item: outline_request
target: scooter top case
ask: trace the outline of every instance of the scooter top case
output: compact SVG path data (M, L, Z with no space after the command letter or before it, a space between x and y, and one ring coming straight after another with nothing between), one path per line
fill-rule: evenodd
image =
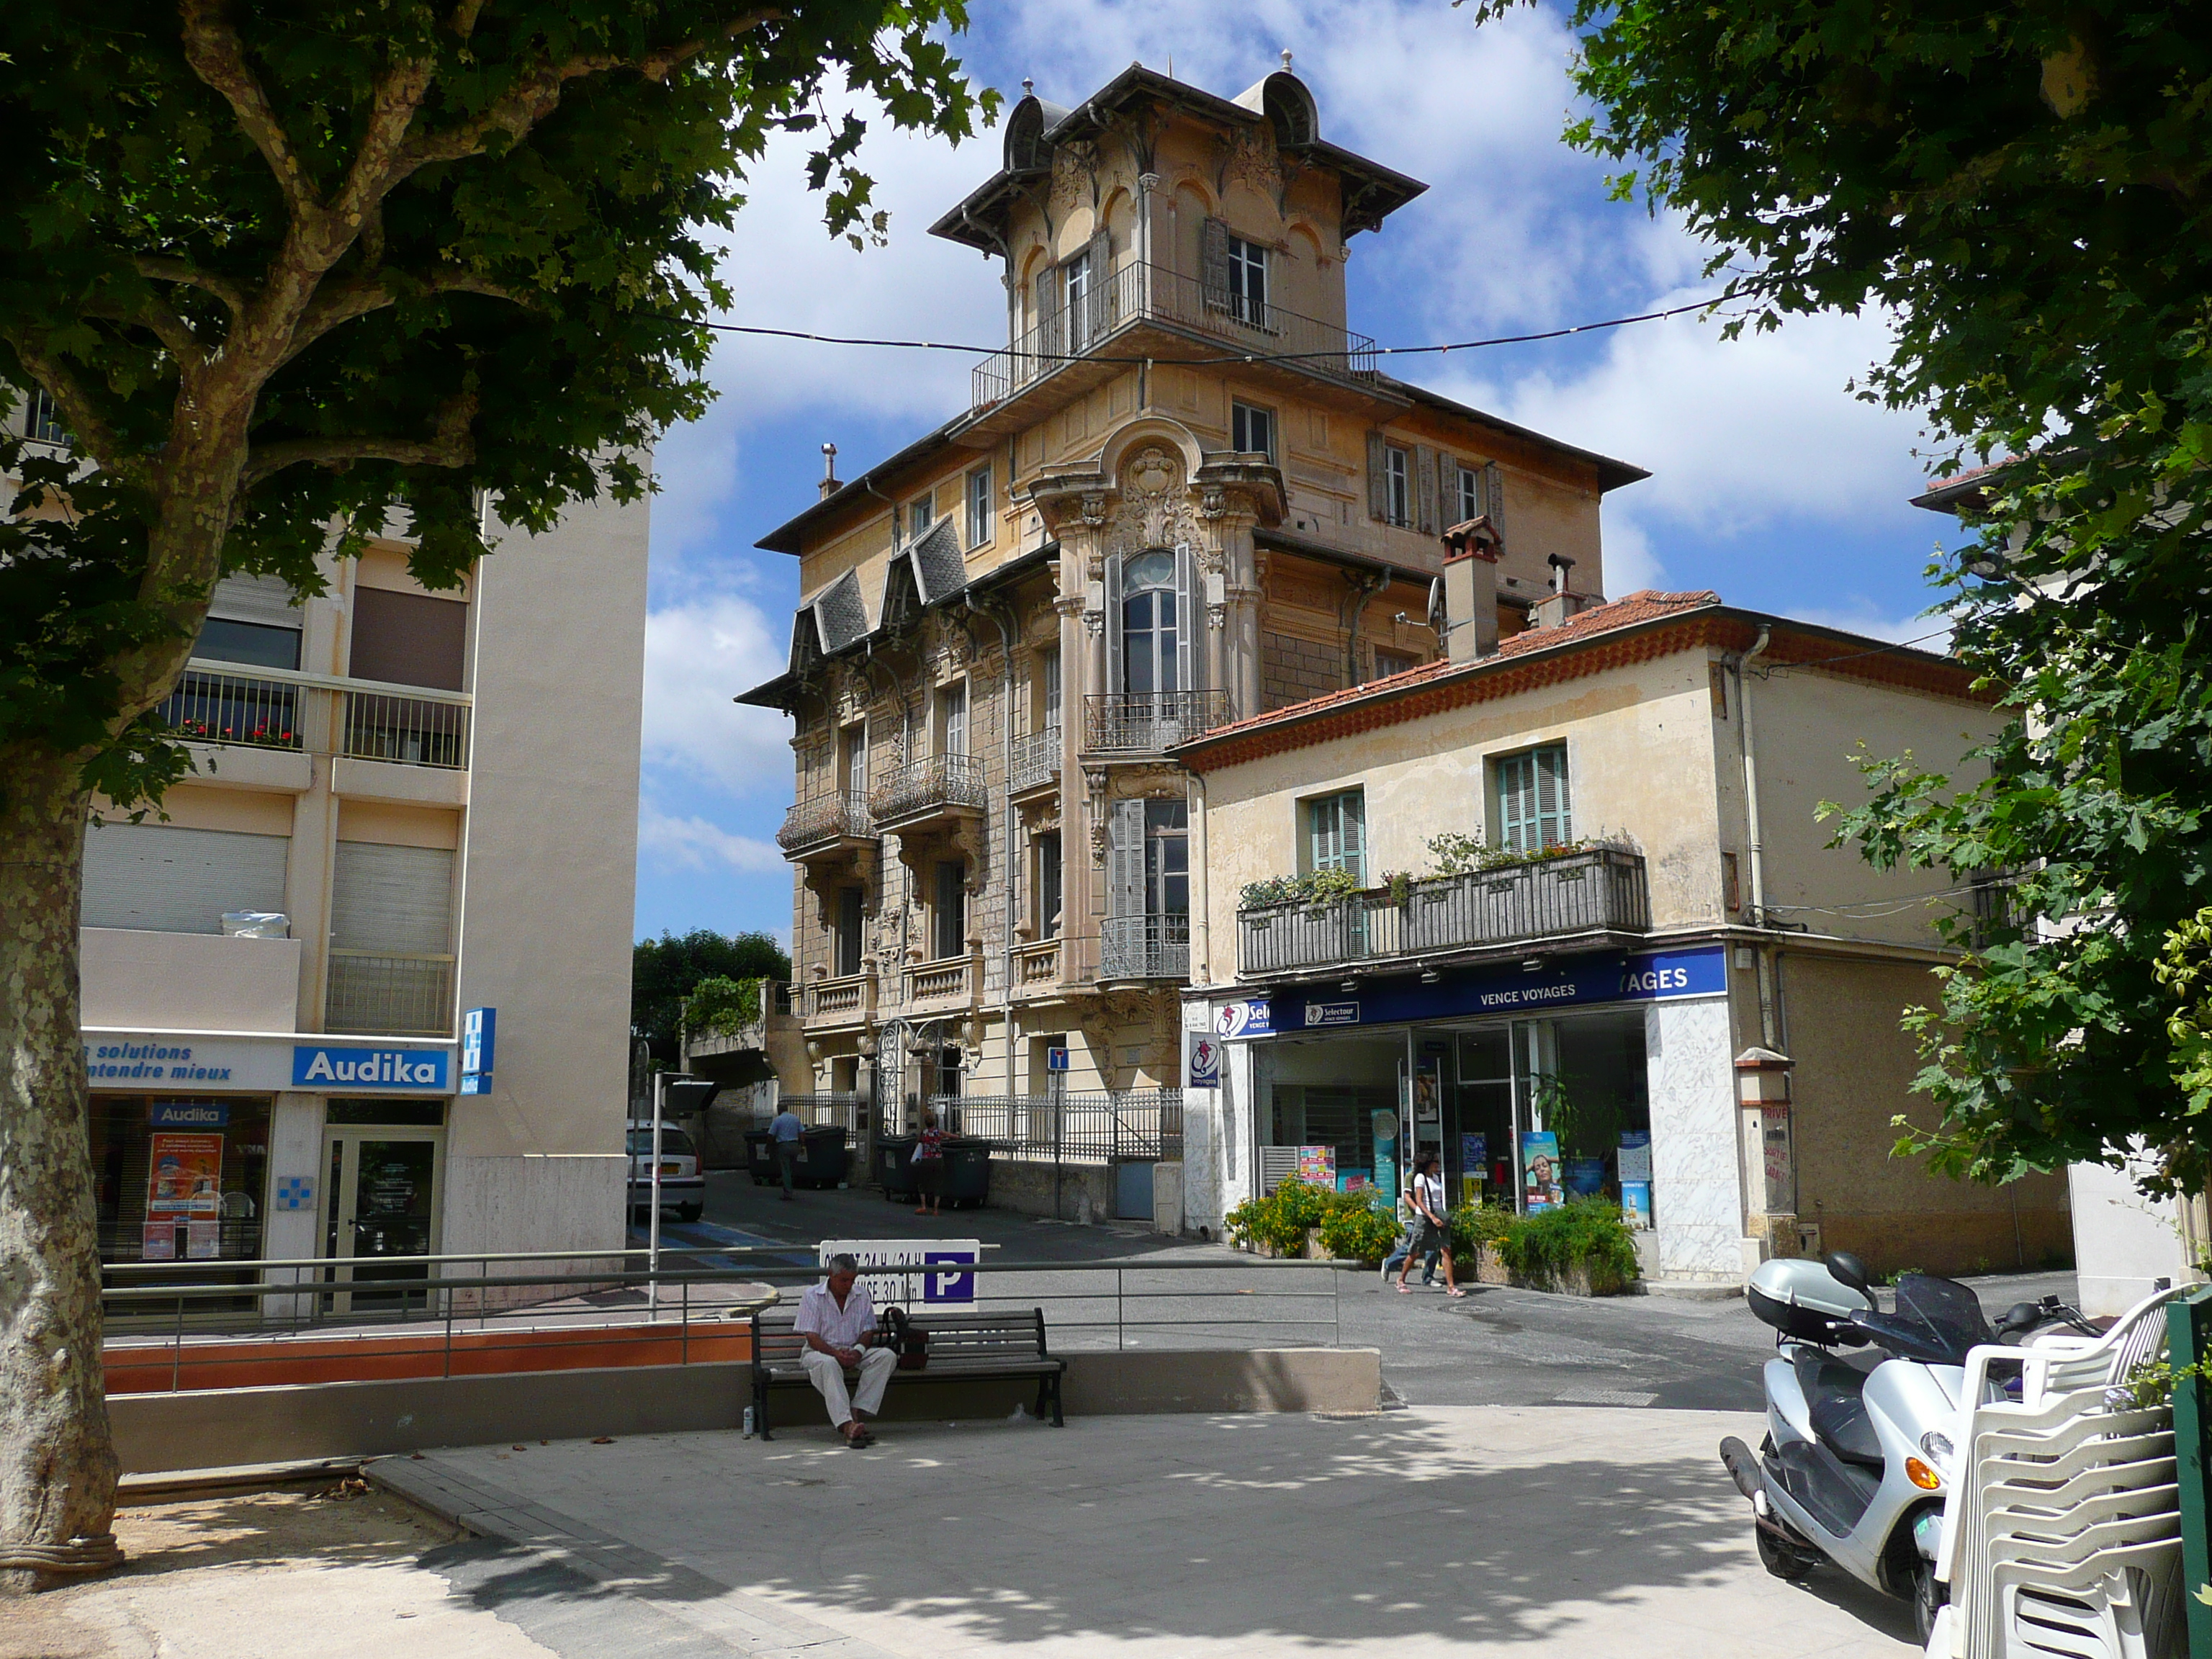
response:
M1753 1272L1746 1289L1747 1302L1756 1316L1791 1340L1827 1346L1863 1346L1869 1338L1850 1322L1853 1312L1875 1310L1871 1298L1838 1279L1819 1261L1776 1257L1760 1264Z

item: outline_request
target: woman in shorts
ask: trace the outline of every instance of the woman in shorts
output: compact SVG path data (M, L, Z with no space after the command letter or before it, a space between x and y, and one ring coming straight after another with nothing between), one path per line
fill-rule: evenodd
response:
M1428 1152L1420 1155L1409 1194L1415 1212L1414 1236L1395 1285L1400 1293L1412 1294L1413 1287L1405 1281L1413 1260L1434 1251L1441 1259L1448 1296L1457 1298L1466 1295L1456 1285L1445 1218L1444 1190L1437 1154Z

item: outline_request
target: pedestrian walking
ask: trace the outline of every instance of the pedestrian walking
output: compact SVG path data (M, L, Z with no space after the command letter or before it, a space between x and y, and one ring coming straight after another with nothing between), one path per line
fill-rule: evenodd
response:
M772 1147L781 1179L782 1200L788 1201L793 1198L795 1166L801 1152L803 1127L800 1120L787 1105L783 1105L771 1122Z
M1396 1287L1400 1293L1411 1294L1413 1287L1405 1281L1414 1255L1435 1252L1440 1256L1444 1273L1447 1295L1456 1299L1466 1295L1455 1284L1454 1260L1449 1244L1443 1186L1437 1154L1427 1152L1419 1157L1409 1195L1416 1213L1415 1235L1399 1273Z
M915 1210L915 1215L939 1215L945 1164L943 1147L945 1138L934 1111L925 1109L921 1117L921 1131L913 1156L916 1194L924 1200Z
M800 1358L811 1383L823 1398L830 1419L848 1445L856 1449L872 1443L874 1437L861 1419L878 1416L897 1358L890 1348L876 1346L876 1316L868 1291L857 1285L858 1260L848 1253L833 1256L826 1279L805 1291L793 1328L808 1344ZM846 1372L857 1373L858 1389L848 1393Z
M1411 1256L1418 1218L1408 1193L1401 1190L1395 1206L1396 1217L1401 1228L1400 1236L1382 1265L1379 1276L1387 1281ZM1423 1258L1423 1286L1433 1286L1438 1255L1432 1252Z

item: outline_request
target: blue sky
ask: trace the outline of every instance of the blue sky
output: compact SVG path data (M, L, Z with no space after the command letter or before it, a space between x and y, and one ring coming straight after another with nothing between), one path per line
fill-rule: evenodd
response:
M1324 136L1430 184L1429 191L1352 247L1351 323L1387 346L1484 337L1641 312L1703 296L1705 248L1640 205L1608 201L1601 167L1563 145L1571 39L1556 11L1533 8L1482 27L1443 0L1164 8L1102 0L981 0L958 49L975 78L1017 98L1024 76L1049 100L1071 103L1135 60L1228 96L1278 67L1283 48L1316 93ZM1729 343L1693 316L1552 343L1399 361L1390 371L1572 442L1648 467L1654 477L1609 496L1604 522L1607 590L1716 588L1727 600L1899 639L1928 633L1922 572L1946 523L1905 504L1927 470L1917 422L1861 403L1847 385L1887 349L1881 322L1873 316L1796 321L1777 334ZM726 338L710 373L720 397L704 420L668 434L656 457L636 927L641 936L698 927L789 933L792 882L771 838L793 793L787 722L728 700L779 671L787 642L797 563L751 544L814 499L823 441L835 441L847 477L965 406L968 358ZM927 225L994 169L997 131L957 148L878 127L865 154L890 217L889 246L858 252L826 237L794 143L774 147L757 169L724 264L737 301L726 320L824 331L1002 343L1005 312L996 264L927 235Z

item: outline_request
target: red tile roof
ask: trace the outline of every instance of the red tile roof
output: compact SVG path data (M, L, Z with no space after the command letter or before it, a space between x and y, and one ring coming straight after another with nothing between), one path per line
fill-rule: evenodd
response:
M1325 710L1462 677L1506 659L1569 646L1602 634L1722 605L1721 597L1713 590L1672 592L1645 589L1582 611L1558 626L1530 629L1503 640L1495 653L1466 662L1443 659L1216 728L1194 741L1208 744L1314 715Z

